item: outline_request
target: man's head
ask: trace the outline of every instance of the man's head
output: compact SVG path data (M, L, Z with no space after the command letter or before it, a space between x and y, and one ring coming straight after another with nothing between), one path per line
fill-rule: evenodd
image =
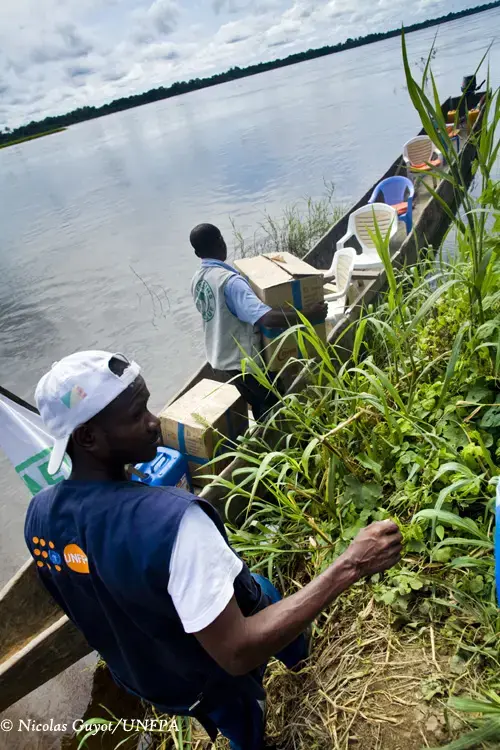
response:
M220 231L215 225L204 223L196 226L190 233L190 242L194 249L197 256L202 259L214 259L224 262L227 257L227 247Z
M126 464L148 461L154 458L161 439L159 421L147 408L149 393L137 363L128 361L123 355L99 351L87 351L71 355L54 364L51 370L40 380L35 393L35 399L43 421L55 441L48 469L51 475L59 471L65 452L69 452L73 462L83 463L88 462L110 468L122 467Z

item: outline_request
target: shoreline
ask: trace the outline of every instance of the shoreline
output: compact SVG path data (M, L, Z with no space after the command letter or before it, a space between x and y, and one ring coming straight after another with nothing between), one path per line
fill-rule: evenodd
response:
M30 135L25 136L6 143L0 143L0 149L3 149L26 142L38 139L47 136L63 132L68 129L68 126L64 126L49 131L45 131L41 133Z

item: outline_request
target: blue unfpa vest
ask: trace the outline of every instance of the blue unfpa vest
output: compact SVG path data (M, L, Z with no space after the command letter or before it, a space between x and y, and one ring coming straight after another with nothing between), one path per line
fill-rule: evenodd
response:
M99 652L108 665L116 681L131 692L171 713L184 713L204 695L201 707L204 713L210 709L210 701L217 703L240 689L262 698L263 693L257 672L242 678L231 677L209 656L193 635L185 633L168 591L170 559L181 520L190 503L197 502L213 521L227 542L226 532L218 514L210 504L176 488L149 487L131 482L88 482L67 480L44 490L34 497L29 506L25 526L25 540L34 558L43 584L76 626L81 630L91 647ZM270 603L244 564L234 584L235 596L242 613L247 617Z

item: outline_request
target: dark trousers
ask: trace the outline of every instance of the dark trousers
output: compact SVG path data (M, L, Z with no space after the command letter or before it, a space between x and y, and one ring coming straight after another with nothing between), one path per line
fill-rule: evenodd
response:
M226 703L210 713L209 716L223 736L229 739L231 750L261 750L264 746L265 718L265 706L259 702L246 696L236 694L231 701ZM307 657L308 646L305 636L301 635L275 656L290 670ZM280 601L281 595L271 582L263 576L256 574L252 574L259 584L264 593L270 597L272 604ZM261 678L263 678L266 665L261 668Z
M279 400L275 394L257 381L255 377L248 373L244 374L238 371L230 371L225 373L235 380L231 381L237 388L241 395L251 407L254 418L257 421L273 407L277 404ZM279 381L275 384L280 392L282 390Z
M265 701L260 701L235 689L230 698L226 698L217 706L198 716L188 708L176 709L158 704L156 706L158 711L172 715L185 716L196 716L209 732L214 731L214 735L219 732L230 741L230 750L261 750L265 748L264 742L265 726ZM298 638L287 646L275 656L289 669L294 668L308 656L308 639L302 633ZM274 585L266 578L258 574L252 573L253 577L259 584L264 594L268 596L272 605L282 599L281 595ZM263 664L258 671L261 685L267 664Z

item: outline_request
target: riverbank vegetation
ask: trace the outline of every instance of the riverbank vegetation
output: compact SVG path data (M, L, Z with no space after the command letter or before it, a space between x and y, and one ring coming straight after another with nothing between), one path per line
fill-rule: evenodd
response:
M40 121L34 121L13 130L7 129L0 133L0 144L11 140L49 131L138 106L180 95L193 91L265 72L274 69L321 57L401 35L401 28L384 32L374 33L358 38L348 38L345 42L312 49L283 58L248 66L243 68L236 66L225 72L208 77L173 83L170 87L160 87L138 94L117 99L100 107L88 106L80 107L64 115L50 116ZM473 7L407 26L405 30L406 34L476 14L485 11L500 7L500 0Z
M62 132L68 128L65 127L61 127L56 129L28 136L21 137L17 139L10 140L6 142L0 142L0 149L6 148L15 145L32 140L38 139L46 136Z
M227 491L227 503L244 498L248 507L241 525L231 529L231 542L252 567L275 581L286 595L309 582L335 560L361 528L374 521L392 517L403 531L404 553L401 563L389 572L356 584L315 621L310 663L297 675L272 662L267 674L269 740L289 750L396 750L492 748L500 747L500 617L494 583L493 541L496 485L500 475L500 185L495 176L499 148L500 92L487 94L482 131L471 136L476 142L476 200L469 192L446 129L432 72L426 67L432 93L430 99L411 73L402 37L408 92L431 139L448 153L449 171L437 175L451 182L463 206L457 217L450 213L455 253L427 247L414 266L392 267L388 238L378 233L377 242L387 278L387 290L378 307L360 310L359 318L330 345L322 344L306 320L299 336L317 351L306 389L280 398L279 405L262 430L246 436L232 454L246 464L233 473L232 481L216 479ZM159 739L165 747L202 747L202 741L185 721L177 721L177 729ZM251 359L246 365L263 384L267 374Z
M305 198L286 207L279 219L265 211L252 237L248 240L233 220L234 252L237 258L248 257L270 252L290 252L298 257L303 258L330 228L334 224L344 215L346 209L334 201L335 184L326 182L323 195L318 198Z

